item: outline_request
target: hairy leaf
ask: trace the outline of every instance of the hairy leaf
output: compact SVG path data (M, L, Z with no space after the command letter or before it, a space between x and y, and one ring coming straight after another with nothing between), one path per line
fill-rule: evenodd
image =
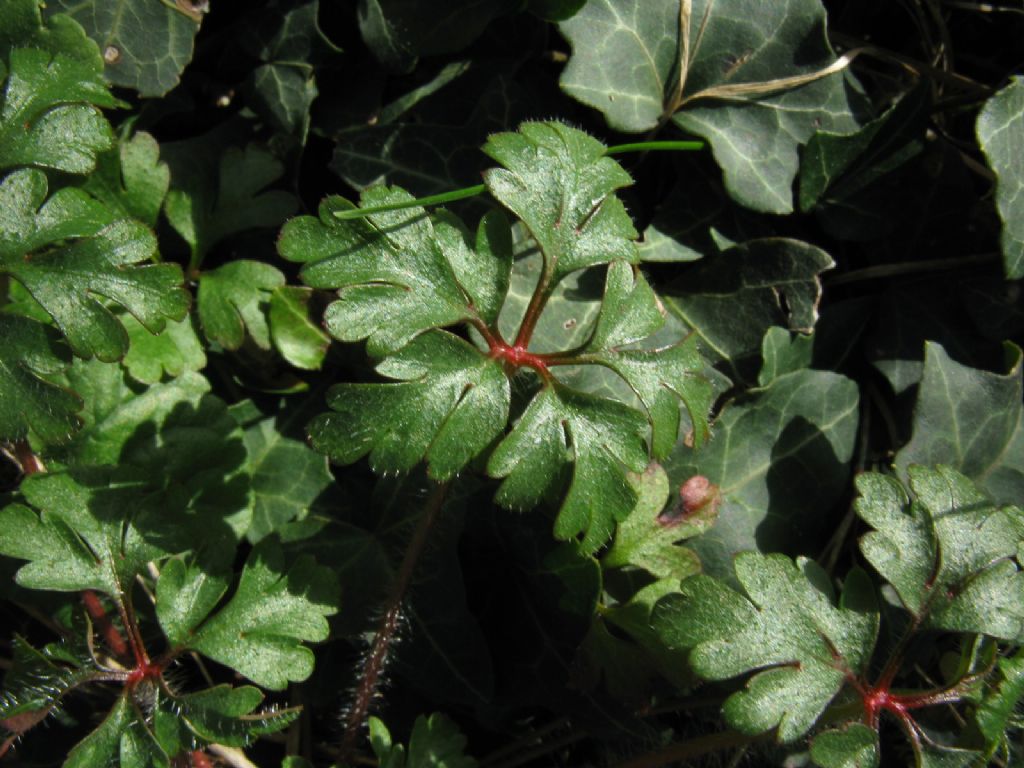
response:
M863 672L874 648L879 622L865 575L849 576L838 607L826 574L813 562L801 557L795 562L783 556L744 552L735 559L736 577L745 592L739 593L708 576L699 575L683 581L680 594L666 597L655 608L653 624L669 646L690 649L690 663L699 676L712 680L724 680L755 671L744 689L728 697L722 711L728 722L745 733L758 734L776 727L779 741L792 742L807 732L846 682L846 674Z
M113 145L113 133L97 107L114 107L120 103L110 94L101 74L102 62L94 44L84 37L80 29L63 23L51 24L55 29L43 31L36 2L18 2L9 5L32 8L25 17L27 38L6 40L7 44L39 46L0 50L8 68L0 68L0 77L3 81L3 96L0 108L0 170L30 165L74 173L86 173L94 168L97 154ZM6 8L3 15L15 12L15 8Z
M334 385L327 400L334 411L317 417L309 427L313 446L341 464L351 463L368 454L375 472L406 472L425 458L431 475L440 480L450 479L503 432L509 418L510 384L499 363L486 356L466 342L446 332L436 331L420 335L397 353L385 359L376 369L382 374L401 383Z
M180 611L167 612L160 604L178 606L203 583L204 597L200 606L208 613L215 606L220 594L213 598L214 587L206 587L207 575L201 568L187 566L179 560L169 561L157 585L157 612L170 640L199 652L234 669L263 687L278 690L285 688L289 681L305 680L313 670L313 654L303 643L325 640L328 633L326 617L337 611L337 583L329 570L315 564L312 558L304 555L287 567L278 544L268 538L255 546L247 561L236 590L228 602L211 616L196 608L179 619Z
M631 263L638 261L635 229L615 191L632 183L630 176L613 160L605 155L605 147L596 139L560 123L524 123L516 133L503 133L491 135L482 150L504 167L485 171L484 179L491 194L523 221L544 255L546 276L555 283L569 273L582 268L621 259Z
M572 472L567 494L561 505L555 525L555 536L566 540L584 533L581 545L584 551L593 552L609 538L616 522L625 519L636 503L637 496L627 477L627 471L640 472L647 466L648 456L643 437L646 425L638 412L617 402L580 393L555 383L545 387L533 400L514 428L490 456L487 469L490 476L503 479L496 498L504 506L519 509L532 507L555 490L564 473Z
M320 218L300 217L286 224L279 242L280 253L287 259L304 262L301 279L314 288L338 288L338 299L328 307L323 322L334 337L344 341L368 340L368 351L375 356L393 353L421 332L469 320L491 322L496 317L507 289L511 258L511 241L503 218L493 215L482 220L473 244L458 220L443 213L432 220L421 208L413 207L352 220L338 220L334 213L353 207L339 198L329 198L320 207ZM378 187L363 193L361 207L409 202L414 198L397 188Z
M914 465L909 471L913 502L896 480L875 474L860 475L856 483L861 496L857 503L857 514L875 530L861 538L862 554L895 589L905 607L925 626L952 631L982 633L1012 641L1024 636L1024 576L1013 559L1024 536L1024 513L1016 507L998 508L964 476L948 468L930 469Z
M189 298L182 286L181 268L170 264L146 264L155 254L155 238L143 225L127 219L117 220L107 209L75 188L63 188L47 199L46 175L31 168L13 172L0 183L0 273L8 274L24 286L53 319L77 355L108 361L120 359L128 349L128 333L100 300L110 300L124 307L152 333L162 330L167 319L180 320L188 310Z

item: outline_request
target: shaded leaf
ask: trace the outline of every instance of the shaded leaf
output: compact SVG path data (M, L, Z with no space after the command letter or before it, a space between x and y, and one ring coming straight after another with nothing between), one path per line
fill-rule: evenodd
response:
M120 319L129 336L130 347L122 362L133 379L146 384L159 383L164 377L175 378L187 372L198 372L206 366L207 358L189 316L180 321L170 321L159 335L151 333L130 315L123 315Z
M133 135L131 139L122 139L115 149L99 155L96 169L85 181L82 186L90 195L104 203L120 217L135 218L151 228L155 225L170 183L170 172L166 163L160 160L160 148L155 139L148 133L140 132Z
M57 0L46 5L47 14L66 13L79 22L103 52L106 76L112 84L135 89L144 97L162 96L177 85L181 73L192 58L194 38L200 26L201 12L187 10L186 6L133 0Z
M997 177L996 204L1003 222L1002 247L1006 275L1010 279L1024 278L1024 192L1024 164L1017 149L1024 141L1024 80L1015 76L1008 85L987 101L978 118L976 130L979 142Z
M665 464L672 482L681 484L696 475L703 476L720 489L721 503L717 522L709 532L691 542L709 573L728 578L730 558L737 552L748 549L764 551L813 551L830 524L826 511L839 500L846 488L858 425L858 393L856 383L835 373L805 369L776 378L768 387L725 406L716 423L713 438L698 452L680 443Z
M853 723L841 729L827 730L815 736L811 743L810 754L815 763L823 768L876 768L880 764L878 735L875 730L863 724Z
M0 237L0 270L21 283L53 319L77 355L109 361L120 359L128 350L128 333L99 299L107 299L124 307L152 333L162 330L167 319L180 320L188 310L189 298L183 287L180 267L170 264L146 264L155 254L156 242L151 232L138 222L124 219L115 221L112 213L77 189L63 188L47 199L46 175L31 168L13 172L0 183L0 205L3 233Z
M48 377L63 370L71 356L62 346L58 334L48 327L33 320L13 315L0 314L0 393L0 437L13 440L23 439L30 430L47 443L59 443L67 440L80 423L76 414L83 407L80 399L71 392L48 380Z

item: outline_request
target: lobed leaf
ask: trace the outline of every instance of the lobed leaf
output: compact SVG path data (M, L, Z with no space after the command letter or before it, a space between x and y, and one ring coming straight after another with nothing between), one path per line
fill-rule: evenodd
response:
M180 560L171 561L165 568L157 585L157 615L170 640L177 645L195 650L234 669L263 687L275 690L285 689L289 681L305 680L313 670L313 654L303 643L325 640L328 634L326 617L337 611L337 583L329 569L317 565L311 557L303 556L287 567L279 544L267 538L254 547L248 559L235 592L223 607L209 615L227 588L226 581L213 579L199 566L188 567Z
M707 680L725 680L755 671L743 690L729 696L722 709L727 722L745 733L756 734L776 728L779 742L791 742L806 734L847 681L847 676L864 672L876 642L879 618L874 606L873 589L861 571L848 576L838 607L827 574L812 561L799 557L795 562L784 556L742 552L735 559L736 578L745 592L739 593L711 577L699 575L683 581L679 594L670 595L657 603L653 616L654 627L670 648L690 649L690 663L697 674Z
M997 177L996 206L1003 222L1002 247L1005 273L1008 279L1018 279L1024 276L1024 183L1024 169L1019 153L1015 150L1024 140L1024 79L1014 76L1009 84L989 99L979 114L976 129L978 141Z
M267 316L271 294L284 286L285 277L278 269L268 264L239 258L200 275L197 297L199 319L207 338L218 343L226 349L233 350L240 348L247 334L257 346L263 349L270 349L270 331Z
M113 301L126 309L152 333L162 330L167 319L180 320L186 314L190 299L183 287L180 267L169 264L145 264L153 258L157 244L151 232L139 223L128 219L116 220L110 211L75 188L64 188L47 199L46 175L32 168L11 172L0 184L0 274L7 274L22 284L45 310L67 338L74 353L82 357L111 361L121 359L128 350L128 336L123 326L103 304L103 300Z

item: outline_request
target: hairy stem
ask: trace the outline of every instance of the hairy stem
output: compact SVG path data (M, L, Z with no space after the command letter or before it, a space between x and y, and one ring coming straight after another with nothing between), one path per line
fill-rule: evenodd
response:
M410 586L417 564L446 497L449 486L447 482L436 485L426 502L425 508L406 550L398 573L390 591L383 615L378 625L370 651L362 670L353 703L345 719L345 726L340 753L341 763L351 761L360 731L368 715L370 707L379 687L381 674L399 624L402 604Z

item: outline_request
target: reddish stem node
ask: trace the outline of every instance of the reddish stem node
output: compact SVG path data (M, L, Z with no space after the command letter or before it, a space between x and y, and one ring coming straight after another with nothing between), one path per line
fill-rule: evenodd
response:
M529 352L526 347L518 343L510 345L500 340L491 340L490 345L490 354L492 358L505 362L514 367L531 367L546 379L549 375L547 362L542 356Z
M143 681L148 679L151 680L160 678L163 673L163 665L159 663L146 661L136 666L128 675L125 681L126 687L133 688Z

